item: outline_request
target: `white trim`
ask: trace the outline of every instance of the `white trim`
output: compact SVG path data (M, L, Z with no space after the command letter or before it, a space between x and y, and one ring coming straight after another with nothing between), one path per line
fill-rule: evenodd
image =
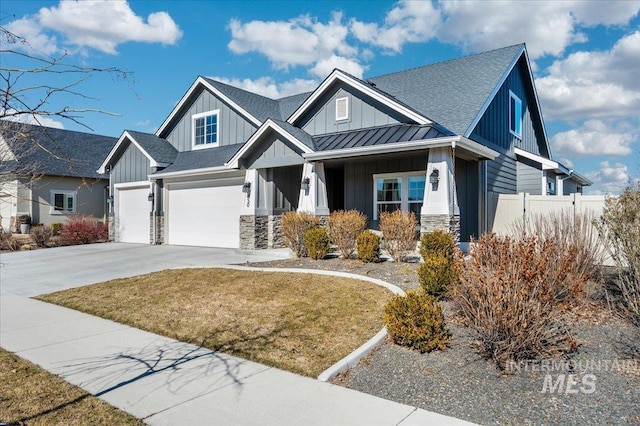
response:
M261 121L259 120L235 102L221 92L213 86L202 77L198 77L191 86L185 95L181 99L171 113L165 120L155 134L160 137L166 129L169 124L175 117L187 101L200 85L202 85L217 97L225 102L259 128Z
M220 146L220 109L216 109L195 114L191 115L191 142L192 150L197 150L211 148ZM206 118L215 115L216 117L216 142L206 143L200 144L196 144L196 130L195 121L198 119L205 118L205 125L204 123L205 130L204 137L206 142Z
M124 131L110 152L97 171L98 173L102 174L106 173L106 166L111 162L112 158L119 149L126 139L136 146L138 150L142 152L145 157L150 161L150 167L165 167L169 165L166 163L160 163L153 159L151 155L146 152L142 147L128 131Z
M138 181L136 182L131 182L114 184L114 190L117 189L128 189L142 187L146 187L144 186L150 187L151 183L152 182L146 181Z
M338 80L345 83L369 96L419 124L431 124L432 121L420 114L404 106L392 99L374 90L370 87L345 74L336 68L287 120L288 123L293 124L321 97L331 84Z
M78 191L70 190L66 190L50 189L50 209L49 213L53 215L75 214L77 210L77 199ZM71 195L73 202L73 208L70 210L65 209L61 210L55 210L55 194L62 194L66 196ZM66 197L63 201L63 206L65 205Z
M349 119L349 97L344 97L336 98L335 101L335 120L338 121L345 121ZM346 103L345 104L345 115L343 116L339 116L339 104L342 102Z
M531 69L530 62L527 50L525 47L524 54L526 59L527 69L529 75L529 79L533 88L534 94L534 98L536 105L538 113L539 118L541 122L541 126L543 133L545 145L548 152L549 157L552 157L551 147L549 141L547 134L543 116L536 87L534 78Z
M522 140L523 127L524 121L522 116L523 112L523 105L522 101L519 96L516 95L513 91L509 90L509 101L508 114L509 130L511 134L521 140ZM511 128L511 118L512 116L511 101L513 99L517 102L515 103L520 105L520 116L515 118L519 121L519 126L516 121L516 127L519 127L520 132L519 133L512 129Z
M149 179L154 180L160 178L175 177L179 177L198 176L213 173L217 173L237 171L238 170L225 166L217 166L215 167L202 168L196 169L192 169L181 171L170 172L164 173L157 173L150 175L148 175Z
M476 154L481 157L492 160L496 158L499 154L495 151L474 141L458 136L439 138L407 142L342 149L333 150L303 154L303 158L311 161L338 158L346 158L367 155L391 153L452 146L459 148L465 149Z
M498 83L495 87L470 125L463 136L469 137L474 129L482 118L502 86L508 77L519 60L523 52L526 54L526 49L524 45L523 45L518 53L514 58L501 78ZM528 64L528 58L527 61Z
M290 142L303 151L303 155L314 153L314 151L285 130L271 119L267 119L242 147L225 165L231 168L239 168L238 162L269 128L274 130Z
M555 170L557 169L561 171L560 167L561 165L557 162L523 150L519 148L514 148L514 153L519 156L521 156L534 161L542 165L542 169L545 170L551 169Z
M373 174L373 220L378 220L378 211L377 207L379 203L377 199L377 188L376 181L379 179L401 179L401 199L399 200L401 205L401 211L409 212L409 204L408 193L409 189L408 180L411 177L425 177L425 187L427 184L427 170L422 171L402 172ZM381 202L381 204L393 204L398 202ZM424 197L421 203L424 204ZM418 222L421 220L418 216Z

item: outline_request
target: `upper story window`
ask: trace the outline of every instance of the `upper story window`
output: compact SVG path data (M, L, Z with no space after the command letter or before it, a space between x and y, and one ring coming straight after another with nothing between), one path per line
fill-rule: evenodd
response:
M76 191L51 190L51 213L74 213L76 206Z
M349 117L349 97L336 98L336 121L347 120Z
M192 116L193 139L193 148L195 149L206 148L214 146L218 146L219 142L218 124L219 114L219 110L215 110L197 114Z
M514 93L510 91L509 94L509 120L510 132L514 135L521 139L522 135L522 101Z

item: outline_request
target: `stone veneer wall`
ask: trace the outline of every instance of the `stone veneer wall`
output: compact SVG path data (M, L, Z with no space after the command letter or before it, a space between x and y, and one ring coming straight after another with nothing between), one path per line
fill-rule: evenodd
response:
M268 248L282 248L286 247L282 231L282 215L268 215Z
M163 213L159 213L155 218L156 222L156 236L155 243L159 245L164 243L164 230L165 220L164 215Z
M459 215L421 215L421 235L436 230L443 230L451 232L453 234L456 244L460 239L460 219Z
M269 229L268 222L268 216L241 215L240 218L240 249L264 249L268 248L268 235Z
M111 212L108 217L108 241L115 241L115 217Z

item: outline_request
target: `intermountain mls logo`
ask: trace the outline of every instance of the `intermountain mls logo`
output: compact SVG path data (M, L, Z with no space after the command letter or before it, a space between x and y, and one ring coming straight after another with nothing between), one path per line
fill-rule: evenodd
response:
M596 391L597 381L597 373L612 371L620 372L627 371L638 371L638 359L629 360L526 360L518 362L512 362L507 365L507 372L512 373L526 372L538 374L543 374L543 380L541 393L556 394L592 394Z

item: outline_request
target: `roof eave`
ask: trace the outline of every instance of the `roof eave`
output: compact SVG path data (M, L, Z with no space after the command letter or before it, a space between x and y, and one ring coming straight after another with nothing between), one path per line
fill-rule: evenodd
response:
M153 180L162 178L179 177L186 177L199 176L209 174L213 174L220 173L237 170L237 169L231 167L225 166L214 166L216 167L211 167L171 172L165 172L167 173L159 172L148 175L148 178Z
M106 174L106 168L111 162L113 158L120 148L120 147L124 142L127 139L137 147L150 162L150 167L164 167L168 166L168 163L157 162L135 139L128 131L124 131L123 133L97 171L97 173L102 174Z

